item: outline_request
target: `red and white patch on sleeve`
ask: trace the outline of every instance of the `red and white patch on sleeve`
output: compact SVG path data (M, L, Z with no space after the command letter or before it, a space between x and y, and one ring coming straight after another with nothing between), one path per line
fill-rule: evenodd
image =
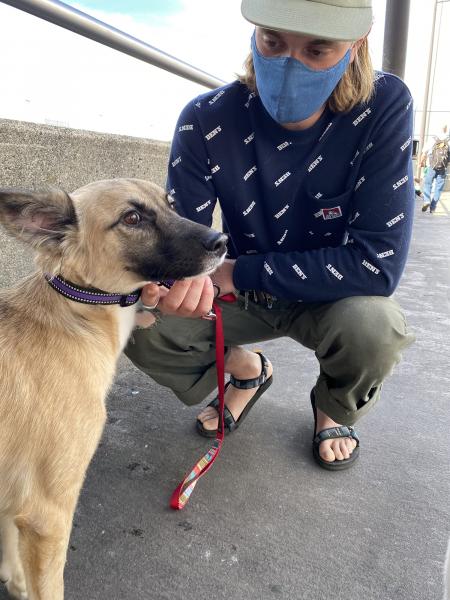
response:
M323 208L322 211L322 215L325 221L326 220L335 219L341 217L342 217L342 211L340 206L336 206L338 207L327 208Z

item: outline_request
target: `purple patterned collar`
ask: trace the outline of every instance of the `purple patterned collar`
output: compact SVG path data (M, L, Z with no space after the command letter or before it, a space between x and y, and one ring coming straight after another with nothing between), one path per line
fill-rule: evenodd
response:
M91 304L109 305L116 304L125 307L135 304L139 299L141 294L141 290L137 290L130 294L110 293L94 288L84 288L72 283L57 275L53 276L45 274L45 278L52 288L65 297L80 303Z

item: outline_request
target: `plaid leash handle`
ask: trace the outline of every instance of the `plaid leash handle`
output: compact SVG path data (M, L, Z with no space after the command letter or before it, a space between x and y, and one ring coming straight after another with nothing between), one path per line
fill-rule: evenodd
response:
M175 510L182 510L187 503L199 479L211 468L221 449L224 437L224 390L225 386L224 379L225 374L224 345L224 339L222 315L221 309L216 302L213 307L216 316L215 321L216 349L216 365L218 384L219 412L219 421L216 439L207 453L198 461L190 472L177 487L172 494L170 502L170 507ZM235 296L230 294L220 298L221 300L231 302L235 301Z

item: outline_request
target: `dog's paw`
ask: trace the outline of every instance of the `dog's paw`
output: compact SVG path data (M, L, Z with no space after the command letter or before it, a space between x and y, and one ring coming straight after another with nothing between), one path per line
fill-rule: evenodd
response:
M6 585L9 595L16 600L28 600L28 594L26 589L25 582L11 580L6 583Z
M142 311L143 312L137 312L135 316L134 327L138 329L146 329L152 326L156 321L156 316L150 312L146 312Z
M6 574L2 573L0 579L6 586L7 589L10 596L16 600L28 600L28 593L27 593L25 580L23 572L21 570L15 573L10 577L6 577Z

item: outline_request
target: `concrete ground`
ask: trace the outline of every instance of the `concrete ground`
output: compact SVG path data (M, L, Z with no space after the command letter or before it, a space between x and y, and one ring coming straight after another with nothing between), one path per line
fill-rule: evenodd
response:
M123 358L108 403L109 418L100 447L90 467L76 513L66 569L66 597L71 600L261 600L292 599L323 600L442 600L442 566L450 530L450 361L450 195L436 215L421 213L418 202L412 247L406 271L396 295L417 338L416 344L405 352L403 361L385 384L383 398L368 417L357 425L363 443L360 461L349 472L329 473L316 466L311 457L312 416L308 396L317 373L316 359L309 351L286 339L261 344L276 367L274 384L253 410L241 429L228 438L212 471L200 481L185 511L173 512L168 507L169 496L185 472L209 446L193 430L197 407L185 408L169 392L150 381ZM10 280L21 257L1 238L2 262L15 261L2 271L2 284ZM7 598L1 589L0 600Z

